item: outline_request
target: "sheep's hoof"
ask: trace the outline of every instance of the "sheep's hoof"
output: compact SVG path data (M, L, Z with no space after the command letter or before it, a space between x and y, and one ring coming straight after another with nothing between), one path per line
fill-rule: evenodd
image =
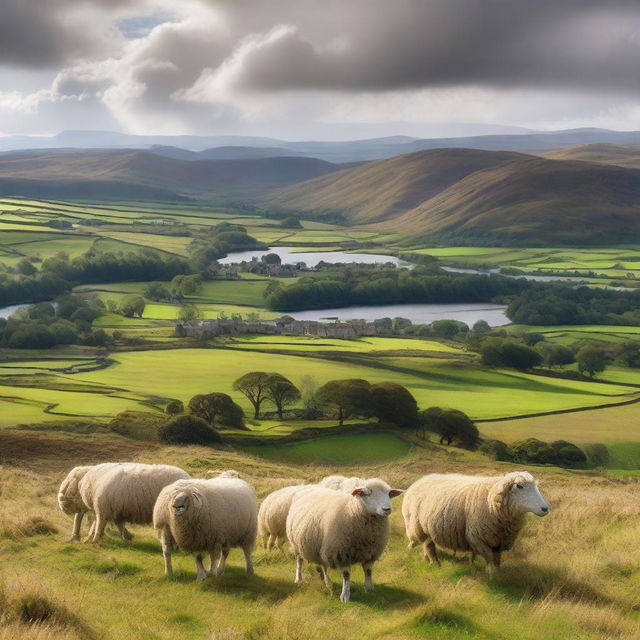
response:
M350 597L349 595L341 594L340 599L341 602L345 603L349 602Z
M71 543L74 542L78 542L80 541L80 537L78 536L71 536L73 537L68 538L67 542Z

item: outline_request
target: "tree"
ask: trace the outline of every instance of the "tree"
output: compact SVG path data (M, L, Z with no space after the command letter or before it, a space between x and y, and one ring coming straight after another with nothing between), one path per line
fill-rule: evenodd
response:
M529 438L512 445L513 456L515 461L523 463L548 464L555 464L557 461L557 454L555 449L545 442L535 438Z
M321 387L316 394L316 398L320 405L328 405L334 408L337 412L338 421L341 427L346 419L355 415L365 416L370 414L370 409L371 401L369 393L370 385L368 381L361 379L344 379L330 381Z
M631 368L640 368L640 341L634 340L625 340L618 345L616 356L622 363Z
M459 333L467 333L469 330L468 325L460 321L443 319L444 320L436 320L430 324L430 328L433 334L439 336L450 339L454 338Z
M191 321L196 320L202 317L202 314L199 308L194 304L186 304L181 306L178 312L178 318L179 322L187 322Z
M182 297L196 294L200 289L202 285L202 277L198 274L186 275L185 273L174 277L171 282L171 291L174 295Z
M472 332L482 334L488 333L491 329L490 325L486 321L481 319L475 322L472 327Z
M28 314L29 318L36 320L48 320L55 317L56 313L55 307L49 302L43 302L33 305L28 308Z
M166 300L170 298L171 294L169 290L164 283L160 282L152 282L143 290L144 296L152 300Z
M130 296L124 300L121 306L121 313L126 317L132 317L137 316L141 319L144 312L146 304L145 299L141 296Z
M22 275L29 276L33 275L37 273L37 269L28 258L25 257L18 262L16 266L16 271Z
M184 413L184 406L183 402L177 399L173 399L167 404L165 408L165 413L172 416Z
M170 444L193 444L208 445L221 442L220 434L202 419L194 415L183 415L175 418L158 429L158 435L161 441Z
M369 392L371 403L371 413L377 417L379 421L392 423L402 428L415 427L418 422L418 410L416 400L408 390L400 384L389 382L381 382L371 385Z
M485 440L480 447L480 450L492 459L496 461L512 461L513 457L510 448L503 441L490 439L491 440Z
M71 321L60 319L50 325L49 329L52 334L56 344L73 344L77 342L78 338L78 334L75 326Z
M478 447L479 439L479 433L477 428L473 422L464 412L453 409L445 409L438 407L431 407L423 412L421 417L424 421L426 429L434 433L440 437L440 444L445 444L449 447L453 442L458 446L472 450Z
M299 400L301 396L299 389L287 378L280 374L272 372L269 376L266 393L267 398L275 405L279 420L283 420L283 412L285 407L293 404Z
M263 264L272 265L281 265L282 261L279 255L275 253L269 253L262 256L261 261Z
M260 411L262 404L267 398L267 393L269 385L269 380L270 374L263 372L250 372L236 379L233 385L233 390L243 393L251 403L254 409L254 419L259 419Z
M200 394L191 398L188 405L189 410L192 414L197 416L212 425L216 424L236 428L244 428L244 413L241 407L234 402L228 394L218 392L214 392L209 394Z
M586 345L579 350L576 356L579 372L586 373L592 378L596 373L600 373L604 371L610 361L609 354L603 348L593 345Z
M593 466L598 467L606 466L610 459L609 449L603 443L593 443L585 446L584 451L589 461Z
M480 349L482 363L487 366L496 367L504 366L513 368L523 371L530 369L542 363L542 357L538 352L523 344L511 339L504 340L497 338L494 338L484 341Z
M550 366L561 366L571 364L575 361L575 355L571 348L564 345L554 344L543 344L540 348L540 352L546 365Z
M583 465L587 460L585 453L578 447L575 444L562 440L551 442L551 446L556 453L558 462L559 464L569 466Z

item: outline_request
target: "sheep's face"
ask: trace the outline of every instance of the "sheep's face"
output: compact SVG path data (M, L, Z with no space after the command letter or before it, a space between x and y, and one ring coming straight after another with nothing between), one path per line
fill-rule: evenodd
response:
M89 467L82 467L75 470L68 475L62 483L57 497L58 501L59 507L63 512L68 514L77 512L82 505L78 490L78 486L80 481L88 471Z
M178 494L174 499L172 503L172 507L173 511L176 516L180 516L184 514L187 510L190 502L190 494L182 492Z
M352 494L361 500L367 512L373 515L385 517L389 516L392 510L391 503L391 499L401 494L403 490L393 489L385 483L377 482L373 483L369 483L355 489Z
M510 510L517 514L523 514L529 512L541 517L546 516L549 512L549 506L541 494L535 480L532 475L526 472L516 472L505 477L509 485L508 490L508 502Z

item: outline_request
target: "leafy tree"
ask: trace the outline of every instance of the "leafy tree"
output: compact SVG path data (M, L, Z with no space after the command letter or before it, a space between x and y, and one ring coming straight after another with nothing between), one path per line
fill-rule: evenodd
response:
M610 356L606 350L595 345L586 345L579 350L576 356L579 372L586 373L592 378L596 373L602 373L606 368L610 361Z
M56 312L55 307L49 302L43 302L32 305L28 309L28 314L29 318L36 320L48 320L56 316Z
M168 415L172 415L172 416L184 413L184 406L183 402L177 399L173 399L165 406L165 411Z
M187 414L175 418L158 429L158 435L161 441L170 444L190 444L209 445L221 442L221 438L217 431L210 426L206 421L194 415Z
M433 334L439 336L450 339L461 333L467 333L469 330L468 326L464 323L459 321L443 319L444 320L436 320L430 324L430 328Z
M104 329L100 328L99 329L95 329L85 336L84 341L85 344L92 346L106 347L112 342L111 338Z
M516 461L524 463L549 464L555 464L557 461L557 453L555 449L545 442L535 438L530 438L513 444L512 449L515 462Z
M426 429L434 433L440 437L440 444L445 444L449 446L454 442L458 446L472 450L477 448L479 443L479 433L477 428L473 422L464 412L453 409L445 409L438 407L432 407L422 412L422 417Z
M419 420L416 400L408 390L400 384L389 382L382 382L371 385L369 392L371 403L371 413L377 417L380 422L389 422L403 428L415 427Z
M526 346L532 347L541 342L545 341L544 335L539 333L533 332L531 333L526 333L521 337Z
M121 313L126 317L132 317L137 316L142 319L146 304L145 299L141 296L130 296L124 300L121 306Z
M606 466L610 459L610 454L608 448L603 443L593 443L585 446L584 451L590 463L594 466L599 467Z
M185 304L180 307L178 314L178 318L179 322L187 322L195 320L201 318L202 314L199 308L194 304Z
M324 384L318 391L316 395L316 399L321 406L326 405L334 408L337 412L338 421L340 426L344 425L344 420L356 415L365 416L370 414L371 406L371 400L369 392L371 386L368 381L361 379L345 379L330 381Z
M563 440L559 440L551 443L551 446L554 450L556 452L558 463L562 465L571 466L582 465L588 460L584 452L574 444Z
M72 322L64 319L60 319L49 325L49 331L52 333L55 344L73 344L77 342L78 338L78 333L75 326Z
M490 325L486 321L481 319L475 322L472 327L472 332L477 333L483 334L488 333L491 329Z
M640 341L634 340L625 340L619 344L616 352L616 356L622 363L631 368L640 368Z
M175 295L184 297L194 295L201 289L202 283L202 277L198 274L187 275L185 274L181 274L174 277L171 282L171 292Z
M43 325L35 324L22 326L13 332L8 340L7 345L10 348L47 349L55 345L55 338L49 328Z
M188 405L189 411L193 414L204 420L211 425L218 424L225 426L239 428L244 427L244 413L240 407L231 398L228 394L218 392L214 392L209 394L200 394L191 398Z
M269 380L270 374L263 372L250 372L236 379L233 385L233 390L243 393L251 403L254 409L254 419L259 419L260 411L263 402L268 398Z
M571 364L575 361L575 355L572 349L564 345L545 343L538 348L543 358L544 363L548 366L561 366Z
M489 439L491 440L485 440L481 445L479 449L493 460L498 461L503 461L505 462L512 461L513 458L511 450L507 444L499 440Z
M16 271L22 275L29 276L33 275L37 272L37 268L33 264L28 258L23 258L17 263L16 267Z
M300 390L286 377L277 373L270 373L267 385L266 397L275 405L279 420L283 420L283 412L285 407L293 404L299 400L301 396Z
M143 290L144 296L152 300L166 300L170 298L171 294L169 290L164 283L160 282L152 282Z
M269 253L261 256L261 262L265 264L272 265L279 265L283 262L280 257L277 253Z
M497 338L492 338L483 342L480 350L482 363L487 366L496 367L503 366L525 371L542 363L542 357L538 352L523 344L511 339L504 340Z
M289 216L282 219L279 225L284 228L302 228L302 224L298 218L294 216Z

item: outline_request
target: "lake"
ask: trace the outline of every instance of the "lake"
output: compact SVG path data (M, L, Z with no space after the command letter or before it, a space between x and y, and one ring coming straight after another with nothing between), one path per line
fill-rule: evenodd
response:
M264 250L255 250L229 253L227 257L217 260L221 264L229 264L250 261L254 258L260 259L264 255L271 253L276 253L284 264L294 264L298 262L304 262L309 267L314 267L321 261L332 264L339 263L354 263L377 264L392 263L398 266L409 267L413 265L396 257L379 254L359 253L349 253L342 251L329 251L299 252L293 247L275 247Z
M471 327L477 320L485 320L490 326L502 326L510 323L505 313L506 305L494 305L486 303L458 304L406 304L363 306L356 306L344 308L333 308L317 310L295 311L286 314L300 320L328 321L338 318L339 320L362 319L369 321L386 317L400 317L408 319L414 324L429 323L437 320L448 319L457 320L465 323Z
M31 306L30 304L21 304L15 305L5 307L0 309L0 318L7 318L17 311L24 308Z

